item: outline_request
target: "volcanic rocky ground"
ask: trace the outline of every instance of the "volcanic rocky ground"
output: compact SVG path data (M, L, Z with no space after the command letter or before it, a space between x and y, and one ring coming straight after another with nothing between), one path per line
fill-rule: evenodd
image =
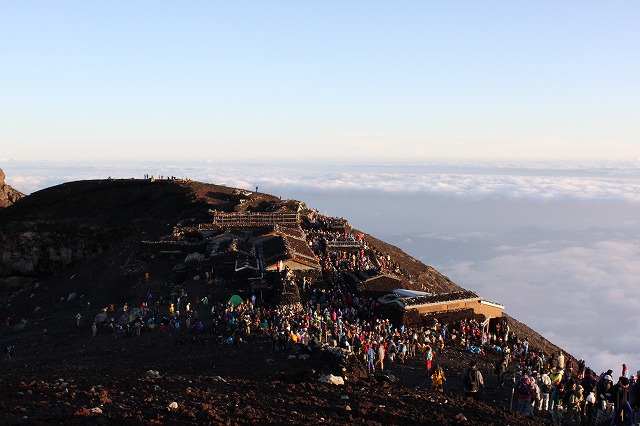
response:
M232 188L192 182L151 182L140 180L107 180L70 183L34 193L0 212L2 292L0 302L2 317L13 316L12 325L1 327L0 346L15 345L15 359L3 361L0 371L0 423L5 424L412 424L493 424L516 425L549 423L545 415L529 420L509 411L511 392L510 388L496 388L493 366L498 359L493 355L479 357L450 344L434 360L443 366L448 377L443 394L428 391L428 378L420 358L409 359L405 364L392 363L383 371L369 377L359 359L337 357L328 350L273 352L268 337L254 333L241 345L224 344L217 333L184 333L162 338L158 329L137 336L113 335L102 329L94 339L89 328L95 315L105 306L139 305L149 289L160 290L166 286L176 261L141 254L140 240L166 235L177 222L205 217L209 208L230 211L238 208L238 200ZM420 277L438 292L461 289L433 269L369 235L366 240L390 255L415 277ZM471 359L476 359L487 380L480 404L462 397L460 374ZM190 280L183 284L191 295L210 293L223 302L235 291L221 282L209 284L203 280ZM532 346L549 351L559 349L518 321L508 318L511 329L528 338ZM243 204L245 208L284 203L276 197L253 192ZM58 247L43 247L38 237L40 232L49 244L61 244L75 237L71 254ZM321 383L318 378L331 374L345 378L344 385ZM31 252L19 237L27 233L32 233ZM209 310L200 306L201 318L206 325L211 321ZM143 271L150 272L149 283L141 278ZM76 326L76 313L82 315L81 326ZM11 268L14 262L21 262L21 269ZM165 304L160 308L163 315L169 309Z

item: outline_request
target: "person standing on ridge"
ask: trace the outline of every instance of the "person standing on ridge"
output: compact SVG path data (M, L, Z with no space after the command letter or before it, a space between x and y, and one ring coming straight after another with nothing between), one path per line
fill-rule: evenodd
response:
M428 344L425 348L425 367L428 374L431 370L433 357L433 352L430 346Z
M611 425L636 425L633 411L629 401L629 393L630 382L628 378L624 376L621 376L616 384L610 388L611 398L614 405L614 413L612 417Z
M499 360L495 368L495 373L497 376L497 387L500 388L504 387L505 381L506 381L507 367L507 363L505 360L501 359L502 360Z
M432 380L432 390L438 392L443 392L443 384L446 379L444 371L440 365L436 365L431 376Z
M538 387L540 391L540 398L538 402L537 409L538 412L543 412L545 413L549 411L549 407L550 395L552 391L552 380L544 369L542 375L538 379Z
M386 354L386 352L383 341L380 341L378 347L378 360L380 364L380 371L384 371L384 358Z
M375 373L375 352L372 345L369 345L367 350L365 354L367 362L367 367L369 375L370 374Z
M525 417L530 418L534 415L531 410L531 401L533 394L533 389L531 381L529 377L529 373L525 370L523 370L519 379L514 383L515 393L517 394L518 402L518 411Z
M475 360L471 360L468 368L464 370L463 375L463 383L465 395L466 397L474 399L476 401L480 401L479 391L480 387L484 387L484 383L482 374L477 368L477 363Z

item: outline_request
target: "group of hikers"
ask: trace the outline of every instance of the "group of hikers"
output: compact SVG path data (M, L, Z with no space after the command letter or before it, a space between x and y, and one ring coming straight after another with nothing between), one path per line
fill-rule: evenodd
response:
M550 414L553 424L588 425L610 424L615 425L635 425L640 413L640 384L635 376L630 375L624 363L620 374L615 380L613 370L608 370L598 375L582 363L582 367L576 371L559 361L556 357L547 362L542 355L543 361L542 367L533 371L529 365L524 365L517 376L513 380L513 397L517 402L517 408L524 416L533 417L535 413ZM533 357L540 358L542 354L533 353Z
M391 362L398 350L403 355L398 357L403 363L407 356L415 356L417 352L423 357L426 369L431 378L431 389L441 392L446 378L443 370L439 365L432 369L433 347L444 348L447 328L451 328L451 343L456 341L468 351L481 356L489 352L500 355L500 360L495 367L498 388L506 386L509 363L515 363L520 375L511 379L513 396L512 401L523 415L529 417L537 413L549 414L554 424L635 424L636 417L640 422L640 382L630 375L625 364L619 378L614 382L612 369L597 375L587 367L585 360L579 360L576 365L561 352L548 357L541 351L534 351L527 340L523 340L511 333L507 324L498 322L487 337L476 322L472 319L448 324L436 324L430 329L417 331L402 327L398 330L374 328L373 336L368 334L367 322L356 321L355 333L347 332L346 340L339 328L333 335L340 334L339 342L348 342L348 346L355 347L356 354L363 350L368 371L375 371L377 365L383 370L385 353ZM325 275L339 292L349 292L339 278L340 272L389 267L397 273L403 273L389 257L375 251L373 260L364 249L350 253L326 250L328 243L337 238L346 238L331 231L331 219L321 217L312 225L309 239L312 247L321 260ZM461 375L465 394L478 401L484 382L482 373L477 366L477 360L473 360ZM364 242L361 237L350 235L350 239ZM362 339L362 344L358 344L358 338Z
M204 307L211 313L211 322L206 328L211 332L226 336L224 341L230 344L244 343L250 334L260 334L270 337L273 351L293 352L312 351L314 347L330 345L360 358L369 374L384 372L387 363L404 363L411 358L422 358L432 391L443 392L447 378L443 367L434 362L447 345L455 345L477 356L461 374L465 396L479 400L485 380L477 364L477 358L490 353L497 354L500 360L495 367L496 387L512 386L512 406L528 418L536 413L550 416L554 424L602 424L606 421L612 424L634 424L634 409L640 407L638 385L626 372L614 383L611 370L597 376L580 361L574 366L561 352L548 357L542 352L529 347L529 343L510 332L507 322L498 322L488 336L484 334L479 322L472 318L443 323L436 321L429 327L413 328L394 325L380 314L376 300L359 294L354 284L343 279L343 273L371 269L388 269L403 273L389 256L374 249L365 250L366 242L361 234L346 235L332 231L330 220L318 215L318 220L308 226L308 242L320 260L324 280L328 286L310 288L302 285L305 303L267 307L258 303L254 295L246 300L209 303L210 296L189 298L183 289L170 303L168 316L160 317L157 311L151 313L143 308L128 317L129 323L139 321L151 328L159 325L162 337L169 337L183 330L204 332L204 326L197 313ZM350 251L328 250L330 243L337 240L356 243L363 248ZM296 279L295 274L286 267L282 272L282 281L293 286ZM507 376L513 363L520 373L516 378ZM143 319L147 313L151 314L149 319Z
M376 299L362 295L353 282L344 279L344 273L369 269L385 270L401 274L405 274L389 255L368 246L362 234L343 234L332 231L330 218L318 215L314 221L307 224L308 242L320 260L324 285L311 287L301 284L308 282L286 268L282 271L282 281L286 284L298 283L304 293L300 303L266 306L254 295L244 300L215 301L211 294L192 297L182 288L174 288L162 314L151 292L137 308L117 310L112 306L104 310L101 323L115 335L126 331L127 336L158 328L161 339L183 333L206 333L224 337L223 341L229 344L244 344L250 335L258 334L270 339L273 352L311 352L316 348L326 346L335 347L360 359L368 373L373 374L385 371L389 363L403 364L412 359L420 359L428 378L430 390L443 393L447 379L444 367L438 362L438 354L450 346L469 353L473 360L462 373L462 385L466 396L479 401L485 380L476 360L490 352L500 360L495 367L496 387L512 386L512 404L525 416L533 416L535 412L550 415L554 423L601 424L606 420L616 424L634 424L634 409L640 408L638 383L625 371L614 384L612 370L596 376L582 360L575 365L560 352L548 357L511 332L506 320L498 321L487 336L475 318L461 318L445 322L434 320L428 326L412 327L394 324L381 313ZM334 240L357 242L362 248L348 252L327 249ZM96 336L99 324L97 318L92 325L92 335ZM75 319L79 327L82 318L79 313ZM517 378L510 375L516 369L520 372Z
M460 344L460 349L473 353L471 342L477 342L480 327L477 321L464 319L446 324L435 321L432 326L413 329L404 326L396 327L387 319L382 318L377 311L375 299L356 295L355 288L338 279L331 288L308 289L308 301L297 306L278 306L271 308L260 306L254 296L237 304L228 301L209 304L208 297L202 298L193 310L186 301L188 295L183 291L178 300L169 306L174 308L169 323L151 313L147 324L161 323L161 337L168 336L181 330L198 331L198 311L202 306L212 313L209 332L228 334L227 343L238 343L251 334L267 335L271 338L273 351L311 351L313 347L327 345L337 347L362 359L369 373L384 372L386 363L403 363L412 358L421 357L430 380L431 390L442 392L447 378L444 369L439 364L431 365L446 345ZM640 407L638 383L625 370L615 384L612 370L596 376L581 359L576 365L561 352L548 357L542 352L531 349L528 342L517 338L504 323L501 329L485 346L502 356L495 370L497 388L512 385L513 393L512 405L525 416L532 417L534 413L550 415L554 424L622 424L634 424L635 410ZM485 381L475 359L462 374L465 395L478 400ZM517 378L508 377L508 368L512 363L520 372ZM143 317L149 311L139 308L135 315L130 314L129 318ZM285 270L283 274L285 281L290 271ZM180 308L187 313L178 315Z
M311 248L318 257L324 272L330 270L351 272L358 271L375 270L381 272L390 272L400 275L405 274L399 264L392 259L390 255L382 252L373 247L369 250L365 250L368 246L364 234L358 233L346 233L333 230L333 225L336 220L341 223L344 219L336 219L316 214L313 221L306 222L306 238ZM361 247L356 250L340 250L341 244L348 243L352 246ZM332 250L328 249L335 244Z

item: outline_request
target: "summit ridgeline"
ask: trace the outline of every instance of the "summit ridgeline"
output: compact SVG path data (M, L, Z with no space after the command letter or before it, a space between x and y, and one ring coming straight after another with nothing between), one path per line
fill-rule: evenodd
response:
M0 424L67 422L78 424L222 424L226 423L301 424L507 424L514 425L549 424L546 412L531 420L514 413L511 388L496 386L496 365L502 365L507 348L514 348L503 379L511 380L533 351L546 354L548 362L562 350L532 330L502 312L505 307L464 289L444 275L392 245L351 227L346 219L326 216L300 202L260 192L173 178L105 179L70 182L23 195L4 184L4 173L0 175L7 206L0 210L0 344L6 350L0 376ZM486 379L480 403L464 397L462 372L473 360ZM425 365L425 354L433 349L433 370L441 367L447 378L442 392L432 390L432 368Z

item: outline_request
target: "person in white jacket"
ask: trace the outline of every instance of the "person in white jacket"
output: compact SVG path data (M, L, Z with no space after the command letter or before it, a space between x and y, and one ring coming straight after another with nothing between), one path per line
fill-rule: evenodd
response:
M549 399L552 388L552 382L549 376L546 371L543 371L541 375L538 376L537 381L538 386L540 393L539 392L540 397L538 401L537 407L534 408L540 412L547 412L549 409Z

